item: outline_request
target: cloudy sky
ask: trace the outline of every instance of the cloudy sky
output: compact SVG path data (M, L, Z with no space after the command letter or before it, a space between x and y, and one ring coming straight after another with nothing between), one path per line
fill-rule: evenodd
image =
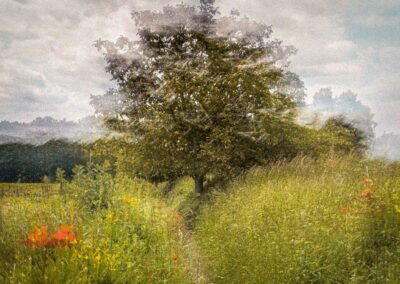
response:
M166 4L174 4L182 1L150 0L0 0L0 120L29 121L38 116L50 115L56 118L78 119L94 112L89 105L90 94L102 94L110 85L109 77L104 72L103 58L92 45L98 38L114 40L121 35L134 36L136 32L129 13L133 10L160 9ZM304 81L310 99L321 87L330 87L336 95L348 90L355 92L363 102L371 108L378 124L377 133L390 132L400 133L400 0L294 0L290 1L260 0L216 0L222 13L228 13L235 7L244 15L274 26L274 36L298 48L298 54L292 58L292 68ZM193 0L183 2L195 4Z

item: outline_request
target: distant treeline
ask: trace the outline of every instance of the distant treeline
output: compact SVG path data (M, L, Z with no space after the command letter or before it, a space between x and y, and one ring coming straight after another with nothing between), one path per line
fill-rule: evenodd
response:
M55 180L55 175L57 168L62 168L65 172L65 177L69 179L72 175L72 169L76 164L86 164L86 156L84 152L83 146L77 143L72 143L62 140L51 140L44 144L38 146L27 144L16 143L0 145L0 182L39 182L43 180L44 176L48 176L51 180Z

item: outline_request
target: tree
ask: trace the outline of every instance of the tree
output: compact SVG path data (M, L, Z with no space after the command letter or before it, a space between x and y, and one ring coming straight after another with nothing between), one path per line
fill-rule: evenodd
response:
M340 120L353 127L357 128L362 134L365 141L371 143L374 137L374 131L376 124L373 119L373 115L369 107L365 105L358 99L356 94L350 91L345 92L334 98L331 88L322 88L314 95L313 102L311 106L313 110L318 112L318 114L327 118L330 117L340 117Z
M282 45L281 41L271 39L272 27L238 16L237 12L230 16L217 17L218 12L214 5L214 0L201 0L199 7L185 5L167 6L160 12L145 11L131 13L138 29L138 40L121 37L115 42L97 40L96 47L104 53L107 71L118 86L108 91L105 95L92 97L92 103L110 128L130 136L132 143L133 169L141 176L165 179L186 175L193 177L196 191L202 194L206 174L230 176L261 162L272 158L271 148L285 138L276 134L283 128L287 128L293 124L295 103L302 100L302 83L295 74L288 71L288 57L295 52L294 48Z
M78 164L86 164L86 159L82 145L61 140L51 140L42 145L19 144L17 143L0 145L0 182L16 182L19 180L22 182L41 182L45 175L51 180L55 180L56 176L56 172L58 168L64 168L66 179L70 179L72 175L72 168Z
M363 131L356 127L355 123L350 122L343 116L336 116L328 119L321 130L323 132L330 134L331 137L330 142L331 146L335 152L341 153L345 153L364 154L368 147L368 137Z

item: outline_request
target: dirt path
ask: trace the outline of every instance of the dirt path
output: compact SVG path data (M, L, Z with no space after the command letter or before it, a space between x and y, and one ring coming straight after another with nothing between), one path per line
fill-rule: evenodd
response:
M193 281L194 283L199 284L206 284L211 283L207 278L206 274L203 269L202 266L201 256L198 249L197 245L194 240L192 234L191 230L186 230L185 234L185 247L187 256L187 260L186 260L188 264L190 277Z

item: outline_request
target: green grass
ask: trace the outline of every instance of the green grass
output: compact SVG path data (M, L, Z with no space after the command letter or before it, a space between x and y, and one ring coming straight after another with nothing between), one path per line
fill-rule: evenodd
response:
M68 186L64 195L53 195L45 199L37 197L6 197L2 199L0 221L0 283L187 283L187 270L184 265L182 248L185 241L180 234L182 227L176 221L176 212L162 204L150 194L154 186L141 181L132 181L125 179L116 179L114 183L114 192L108 201L108 208L89 210L83 206L74 194L82 189L75 183ZM73 225L78 241L70 247L51 248L31 247L24 245L28 232L47 224L50 232L55 232L61 224Z
M276 165L271 170L256 169L230 186L224 193L215 193L213 201L202 210L195 232L196 240L202 254L205 267L210 279L216 283L398 283L400 279L400 215L396 210L396 204L400 204L400 166L381 162L361 162L350 159L338 159L316 162L299 159L288 164ZM362 197L361 193L365 186L362 181L366 176L377 180L372 187L372 197Z
M0 183L0 197L11 196L46 196L57 193L59 188L59 184L32 183Z
M225 187L215 188L200 201L193 193L193 181L187 177L176 181L173 190L165 195L162 190L165 185L155 186L146 182L119 177L113 179L99 168L95 170L77 169L73 183L66 183L64 188L49 196L4 196L0 204L0 283L400 283L400 164L340 157L317 161L301 158L288 163L281 163L268 168L256 168ZM34 248L23 245L28 233L40 226L47 225L50 232L55 232L61 224L73 224L78 241L73 246L61 248ZM375 182L370 188L372 195L362 196L365 178L372 178Z

